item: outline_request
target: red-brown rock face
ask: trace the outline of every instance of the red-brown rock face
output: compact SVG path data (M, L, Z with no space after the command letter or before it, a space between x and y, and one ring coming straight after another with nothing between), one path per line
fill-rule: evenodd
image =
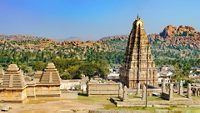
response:
M172 26L173 25L169 25L165 27L163 31L160 35L164 37L168 36L172 36L172 35L176 34L176 27Z
M186 36L195 35L197 33L195 29L192 27L188 26L184 26L182 25L177 28L171 25L169 25L165 27L163 31L163 32L160 33L160 36L164 37L173 36Z

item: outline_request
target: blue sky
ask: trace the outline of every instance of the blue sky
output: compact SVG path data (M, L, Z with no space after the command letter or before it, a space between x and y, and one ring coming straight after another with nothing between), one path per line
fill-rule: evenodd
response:
M52 38L59 40L66 39L72 37L77 37L84 40L95 40L107 36L129 34L132 27L132 24L138 13L143 20L145 24L145 29L147 33L157 33L161 32L164 27L169 24L177 26L180 25L190 25L194 27L198 30L200 30L200 0L0 0L0 34L25 34L38 36L42 36Z

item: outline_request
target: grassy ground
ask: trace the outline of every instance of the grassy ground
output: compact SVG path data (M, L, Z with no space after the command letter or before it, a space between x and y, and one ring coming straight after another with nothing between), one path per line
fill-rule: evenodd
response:
M110 96L88 96L90 97L84 96L79 96L77 100L79 102L86 104L98 104L102 105L106 108L115 108L116 106L112 103L111 103L109 99L110 99Z
M100 109L103 110L123 110L127 111L140 110L151 111L153 113L159 110L169 110L169 113L200 113L200 108L183 108L173 107L167 108L163 108L147 107L149 108L141 107L117 107L112 103L109 101L109 95L108 97L100 96L93 96L89 97L85 96L79 96L78 99L78 101L85 104L89 104L93 103L96 104L100 104L104 106L105 107ZM162 100L161 98L152 96L147 98L149 99L147 100L158 100L158 101ZM135 97L138 98L140 97Z
M90 97L84 96L79 96L77 97L79 98L75 99L58 98L56 97L52 98L52 97L33 98L28 100L22 107L17 109L19 109L24 108L20 112L24 113L28 111L29 107L31 108L34 109L30 112L33 113L47 113L45 110L46 106L52 106L51 108L55 106L59 110L71 107L71 106L75 106L73 109L77 106L87 109L85 105L89 105L91 106L87 108L89 109L92 107L96 106L97 109L102 110L116 110L131 111L138 110L145 111L149 111L152 113L157 113L159 110L159 113L161 113L162 110L168 111L168 113L200 113L200 108L181 108L177 107L163 108L147 107L149 108L141 107L117 107L112 103L109 101L110 96L88 96ZM157 97L148 97L148 100L155 100L160 101L161 99ZM66 101L68 101L68 103L62 103ZM49 103L49 102L53 102L53 103ZM53 104L54 102L57 104ZM44 108L42 107L40 106L44 106ZM34 108L32 108L33 105ZM35 110L35 112L32 111ZM134 98L133 96L132 98ZM137 96L136 98L138 98ZM13 109L15 109L14 107ZM31 107L30 106L31 104Z

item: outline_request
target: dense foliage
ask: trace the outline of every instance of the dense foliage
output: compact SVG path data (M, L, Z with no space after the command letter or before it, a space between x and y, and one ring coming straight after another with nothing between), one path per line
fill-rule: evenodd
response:
M69 46L66 47L50 43L48 47L47 47L42 50L38 50L24 49L16 48L21 45L36 44L40 42L37 40L29 40L27 41L9 41L8 43L0 44L0 67L6 68L10 63L17 63L24 72L28 74L32 74L36 70L43 70L48 62L54 62L56 66L59 71L62 78L65 79L81 78L82 73L83 74L90 77L98 75L105 78L108 73L109 67L115 64L122 64L123 62L124 56L127 40L107 40L103 42L108 46L108 50L100 50L101 48L97 45L92 47L86 46L87 47ZM189 46L165 45L166 42L161 40L155 40L151 42L151 51L154 57L154 60L158 68L164 65L170 65L175 67L176 73L176 78L179 79L185 76L188 76L189 71L191 67L198 66L200 65L200 60L199 58L200 50L196 48L192 48ZM15 47L11 46L13 45L18 45Z

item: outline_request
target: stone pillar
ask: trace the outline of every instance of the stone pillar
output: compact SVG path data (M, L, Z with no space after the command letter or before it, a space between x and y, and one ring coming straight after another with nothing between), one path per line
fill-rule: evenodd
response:
M142 100L145 101L146 99L146 95L147 91L146 93L146 87L144 83L142 90Z
M137 83L137 88L136 95L139 96L140 96L140 83L141 82Z
M169 100L173 100L173 85L174 84L170 83L169 92Z
M191 92L192 94L191 89L191 85L192 84L188 83L187 92L187 98L191 99Z
M128 100L127 93L127 86L124 86L123 95L123 101L124 101Z
M165 79L163 79L162 84L162 93L166 92L166 88Z
M182 79L179 83L179 95L183 95L183 86Z
M122 98L123 90L121 82L119 85L118 96L118 98Z

